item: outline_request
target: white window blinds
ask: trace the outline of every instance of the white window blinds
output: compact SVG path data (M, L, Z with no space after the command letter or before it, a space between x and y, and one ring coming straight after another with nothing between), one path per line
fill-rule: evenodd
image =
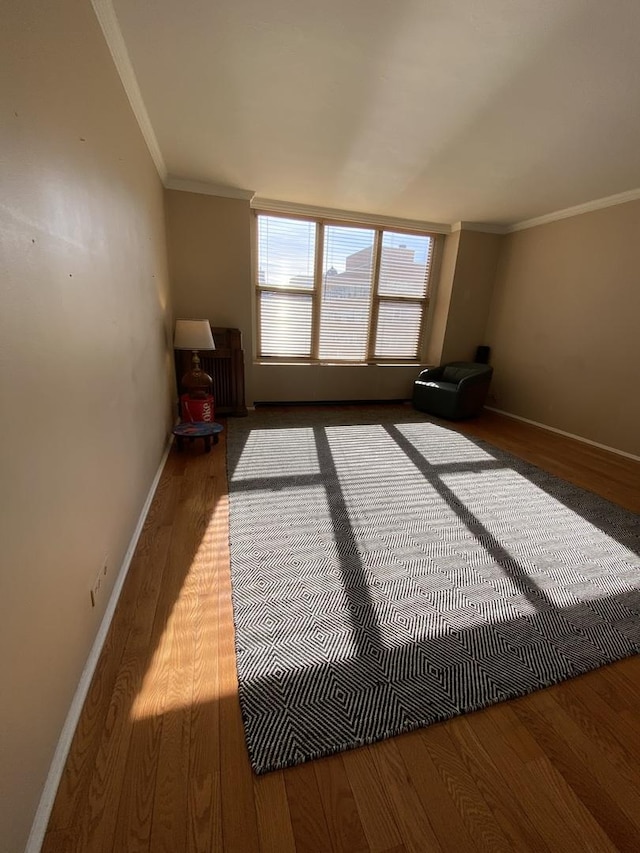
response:
M329 362L363 363L372 360L419 360L425 319L430 297L430 277L434 244L433 235L394 232L389 230L264 214L257 214L257 295L259 355L266 358L296 358Z
M324 233L324 246L320 314L319 357L324 360L353 361L364 361L367 354L372 288L373 256L375 232L369 229L351 228L339 226L326 226Z
M433 239L428 236L412 236L384 231L382 238L382 248L378 291L380 295L410 297L422 299L426 294Z
M379 302L378 321L376 333L375 354L377 358L392 358L411 359L416 358L419 348L422 313L421 307L419 303L386 301Z
M376 358L418 359L422 327L429 280L433 242L430 236L404 234L384 231L382 235L382 244L378 282L378 311L374 354Z
M312 297L304 295L263 291L260 295L261 339L262 354L266 356L295 357L311 357L312 307Z
M278 288L312 290L314 286L316 227L314 222L266 216L259 216L258 221L258 258L259 262L258 279L260 284Z
M259 293L261 354L265 356L286 357L311 357L312 327L312 296L308 294L314 290L316 223L275 217L260 216L258 220L258 283L265 288Z

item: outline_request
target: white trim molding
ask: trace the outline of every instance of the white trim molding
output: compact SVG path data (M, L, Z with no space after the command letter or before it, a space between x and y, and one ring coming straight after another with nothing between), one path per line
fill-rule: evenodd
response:
M56 795L68 756L72 741L116 608L127 574L171 447L172 436L170 436L164 451L124 557L102 620L83 670L59 738L34 818L26 848L24 853L40 853Z
M90 0L134 114L153 160L161 180L164 185L167 175L166 166L153 128L146 108L113 5L112 0Z
M212 184L204 181L199 181L168 176L164 182L165 188L169 189L234 199L251 201L255 194L253 190L247 190L229 186Z
M517 223L506 227L506 233L511 233L568 218L633 201L640 199L640 188L639 188L595 200Z
M254 196L251 202L251 208L267 213L276 213L307 216L315 218L325 219L391 228L396 227L406 231L428 232L446 234L451 233L451 226L447 224L405 219L361 212L355 212L314 206L258 197Z
M495 234L501 235L508 233L509 226L504 225L487 223L464 221L455 222L451 227L451 232L454 233L460 231L468 231Z
M499 409L491 406L485 406L485 409L505 416L569 438L630 459L640 462L640 456L606 445L566 431Z
M451 224L415 220L312 206L257 197L253 191L196 180L185 179L168 175L165 162L142 96L136 76L117 17L112 0L90 0L136 119L162 182L166 188L222 197L249 200L254 208L268 212L309 216L378 226L397 227L402 230L448 234L463 230L496 234L507 234L640 199L640 188L631 190L508 225L466 221L461 221Z

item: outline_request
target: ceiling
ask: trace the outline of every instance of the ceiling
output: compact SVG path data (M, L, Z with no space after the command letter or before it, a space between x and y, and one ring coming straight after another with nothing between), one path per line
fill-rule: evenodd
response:
M113 7L135 78L124 81L135 108L135 80L148 118L147 139L154 136L166 169L165 182L193 181L289 202L441 223L464 221L509 225L640 187L640 3L636 0L456 0L213 0L114 0ZM117 27L105 31L113 52ZM92 0L99 14L112 0Z

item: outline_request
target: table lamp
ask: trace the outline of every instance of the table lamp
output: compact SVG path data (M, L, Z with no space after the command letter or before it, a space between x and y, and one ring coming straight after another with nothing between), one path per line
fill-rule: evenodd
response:
M191 399L203 399L212 393L213 383L212 377L200 369L199 350L214 350L215 346L209 321L205 319L176 319L174 342L174 348L180 350L192 350L192 369L183 375L181 382L184 389Z

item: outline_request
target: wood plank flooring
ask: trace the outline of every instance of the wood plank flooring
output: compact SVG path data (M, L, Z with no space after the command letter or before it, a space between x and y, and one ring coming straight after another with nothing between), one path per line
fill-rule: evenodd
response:
M247 757L237 693L228 550L228 507L224 434L209 456L196 449L170 455L126 581L67 762L43 847L44 853L180 853L184 851L239 853L318 853L322 851L405 853L412 851L640 851L640 657L631 658L538 693L373 745L260 777L253 776ZM640 464L636 462L487 411L481 418L458 426L640 514Z

